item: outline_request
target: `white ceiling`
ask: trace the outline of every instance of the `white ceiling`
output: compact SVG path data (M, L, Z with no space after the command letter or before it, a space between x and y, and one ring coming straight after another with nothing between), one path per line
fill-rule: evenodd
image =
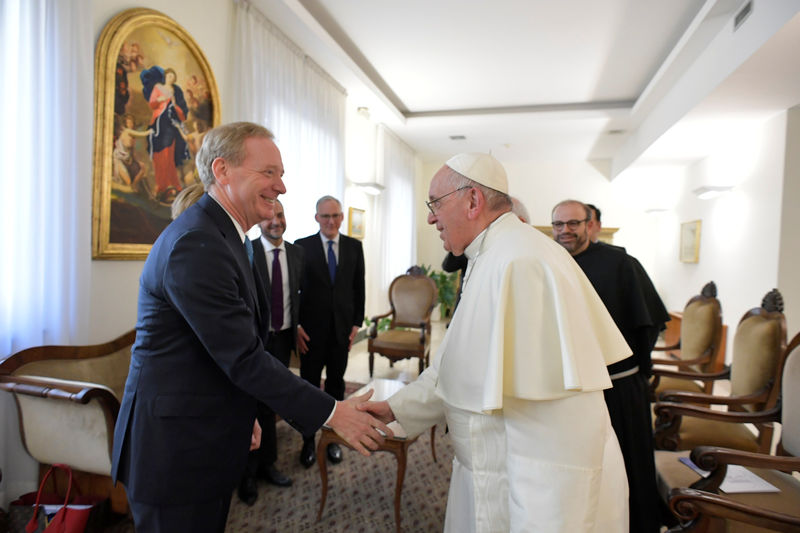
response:
M425 160L439 161L459 151L491 151L502 160L560 159L596 161L610 178L633 163L689 161L706 155L713 146L705 144L711 124L730 123L731 117L760 120L800 102L800 63L793 58L800 46L800 0L752 0L752 13L735 33L732 20L747 0L325 0L250 0L345 88L353 105L367 107L373 120L384 122ZM451 135L464 135L466 140L450 140Z

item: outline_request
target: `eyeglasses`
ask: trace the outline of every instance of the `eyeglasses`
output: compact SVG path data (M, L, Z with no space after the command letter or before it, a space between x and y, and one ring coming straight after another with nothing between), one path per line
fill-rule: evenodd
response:
M463 186L450 192L435 199L430 201L425 202L430 211L432 215L436 216L436 212L440 207L441 200L455 193L465 189L472 188L469 186Z
M317 216L322 219L326 221L326 222L332 220L337 220L342 217L343 217L343 213L337 213L335 214L318 214Z
M587 218L588 219L576 220L570 220L565 222L563 221L552 221L552 227L557 230L561 230L566 225L570 230L574 230L578 228L581 223L587 222L591 219Z

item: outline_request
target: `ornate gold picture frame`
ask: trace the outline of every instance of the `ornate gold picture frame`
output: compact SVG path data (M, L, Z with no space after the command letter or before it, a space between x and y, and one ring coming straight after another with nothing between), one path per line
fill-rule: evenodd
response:
M363 241L365 234L365 211L359 208L349 207L348 214L348 235Z
M194 157L207 131L220 123L220 102L215 79L205 56L189 34L172 19L155 10L138 8L120 12L104 28L97 43L95 58L95 122L94 141L92 250L94 259L144 259L158 236L170 221L170 206L175 196L182 188L199 179L194 164Z

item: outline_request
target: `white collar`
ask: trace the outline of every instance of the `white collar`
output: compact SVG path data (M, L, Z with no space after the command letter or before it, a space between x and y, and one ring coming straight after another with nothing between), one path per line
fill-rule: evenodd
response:
M274 246L263 234L260 238L264 248L266 252L270 252L274 249L279 249L285 252L286 248L286 242L283 238L278 246Z
M339 246L338 245L341 234L337 232L337 235L332 239L330 239L324 235L323 235L321 231L318 234L323 244L327 247L328 240L329 241L333 241L335 245Z
M472 242L465 248L464 253L471 262L478 257L482 251L482 247L488 233L502 220L512 213L510 211L500 215L493 221L480 233L474 238Z

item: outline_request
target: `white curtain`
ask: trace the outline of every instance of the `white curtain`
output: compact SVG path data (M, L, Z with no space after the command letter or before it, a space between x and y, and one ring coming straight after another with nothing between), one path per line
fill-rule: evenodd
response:
M236 5L233 51L233 90L230 100L233 120L245 120L262 124L274 133L283 158L287 194L281 197L288 220L286 238L291 241L319 230L314 218L316 200L323 195L332 195L342 201L344 190L344 132L346 95L344 89L308 57L258 10L245 0L237 0Z
M388 308L388 289L392 280L403 273L416 262L416 244L414 192L415 158L413 150L383 125L379 125L377 132L376 180L386 187L376 199L375 231L371 234L378 238L371 249L378 251L378 256L369 262L369 266L375 290L371 292L366 308L384 313Z
M91 0L0 0L0 115L3 119L0 137L1 184L0 209L0 359L23 348L42 344L71 343L86 333L86 317L79 310L88 308L88 273L90 260L92 95L93 48ZM36 465L21 447L15 406L10 394L0 391L0 466L4 474L0 488L0 506L22 493L35 488Z

